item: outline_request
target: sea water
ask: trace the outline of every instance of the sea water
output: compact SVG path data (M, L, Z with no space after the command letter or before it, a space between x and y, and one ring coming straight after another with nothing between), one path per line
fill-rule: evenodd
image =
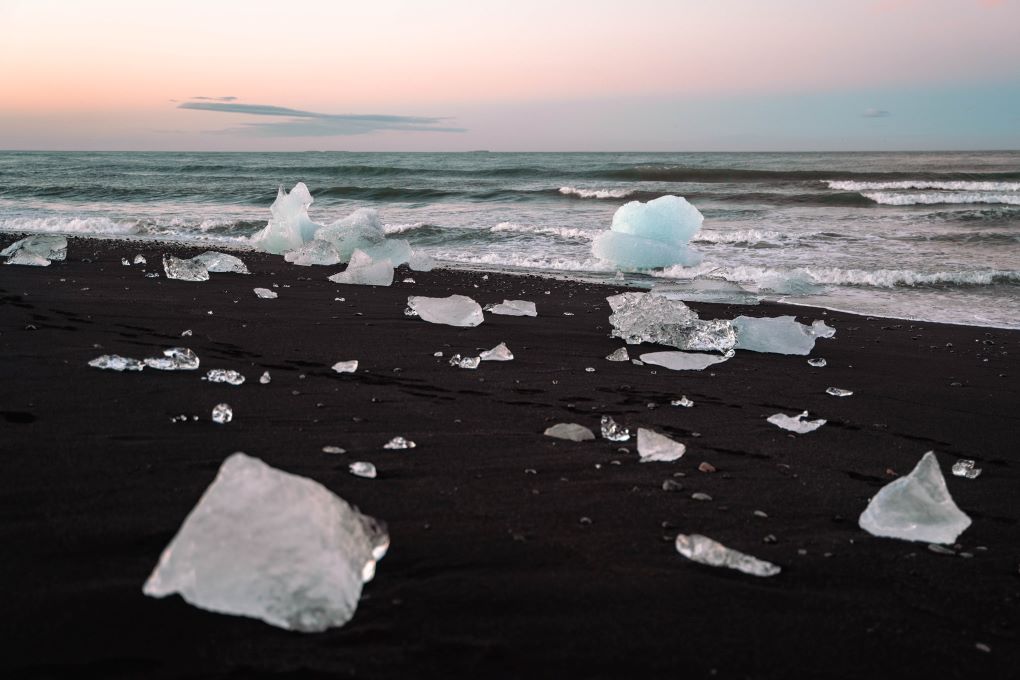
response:
M628 201L676 194L689 200L706 218L689 245L703 256L701 264L625 274L628 283L643 286L701 276L733 282L769 298L883 316L1020 328L1020 152L940 153L407 153L90 153L4 152L0 154L0 230L184 241L210 247L248 247L252 236L266 226L278 189L304 182L314 200L308 212L314 221L328 224L361 208L375 208L387 233L409 241L414 250L434 257L440 266L524 272L579 279L612 281L617 269L592 255L592 240L612 224L614 212Z

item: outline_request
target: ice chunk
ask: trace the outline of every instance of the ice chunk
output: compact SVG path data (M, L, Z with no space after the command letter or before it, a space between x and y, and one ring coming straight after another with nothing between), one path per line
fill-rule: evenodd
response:
M501 343L489 350L482 351L479 358L483 361L508 361L513 360L514 356L505 343Z
M836 387L828 387L825 392L829 395L839 397L845 397L853 395L853 391L845 389Z
M836 332L836 329L827 325L823 320L816 320L811 323L810 332L818 338L829 339L835 336Z
M177 592L189 603L205 610L260 619L273 626L301 632L316 632L344 625L355 613L364 583L374 576L376 562L385 555L389 541L384 525L356 509L313 480L280 471L242 453L235 453L224 462L216 477L170 542L143 588L145 595L160 598Z
M238 257L225 253L214 251L207 251L190 259L200 262L205 266L208 272L215 273L227 273L250 274L250 273L243 261Z
M811 327L798 323L793 316L768 317L760 318L756 317L738 316L732 321L737 337L735 348L759 352L798 355L807 355L813 350L819 327Z
M284 256L285 260L299 266L308 266L317 265L330 266L338 264L343 261L337 248L329 241L315 239L305 244L300 248L287 252Z
M445 298L438 298L418 296L409 296L407 303L410 310L426 321L433 323L462 327L473 327L481 324L484 320L481 307L472 298L461 295L451 295Z
M809 414L807 410L798 415L791 417L781 413L778 413L768 417L766 421L783 429L797 433L802 434L811 432L819 428L827 422L824 418L812 421L806 419Z
M393 283L394 270L393 265L389 259L375 260L368 254L360 250L355 250L345 271L328 277L330 281L337 283L359 285L389 286Z
M215 423L224 424L231 422L233 417L233 411L229 404L225 403L220 403L215 406L212 411L211 418Z
M612 361L618 362L625 361L629 361L630 359L627 348L625 347L621 347L605 357L607 360Z
M352 257L355 250L367 251L373 247L382 245L386 239L384 228L379 218L377 209L371 208L360 208L351 214L328 225L318 228L314 233L314 239L331 242L338 252L342 262L346 261Z
M351 360L347 361L339 361L332 366L332 370L338 373L355 373L358 367L358 360Z
M663 196L645 203L633 201L620 207L614 215L610 230L602 232L594 239L592 251L595 256L625 269L644 269L665 267L677 264L694 265L701 261L701 256L688 248L688 242L701 226L704 219L700 212L683 198L676 196Z
M427 272L431 271L438 266L436 260L427 254L420 251L414 251L411 256L408 262L409 268L414 271Z
M245 383L245 377L235 370L221 369L212 369L207 372L205 379L209 382L216 383L225 383L236 386Z
M694 402L684 395L678 400L673 400L670 402L671 406L675 406L680 407L689 408L694 406Z
M281 186L275 201L270 208L271 218L266 227L252 237L253 244L262 251L277 254L281 254L301 247L304 242L314 239L315 234L322 226L310 220L307 211L313 200L305 184L298 182L288 194Z
M685 557L695 562L711 566L733 569L752 576L769 577L780 573L781 568L774 564L754 557L729 548L705 536L696 534L689 535L679 534L676 539L675 545L678 552Z
M180 370L196 370L200 364L200 360L190 348L174 347L163 351L164 357L143 359L146 366L159 370L173 371Z
M133 260L133 264L139 265L143 265L147 264L147 260L144 256L140 254L136 254Z
M338 446L332 445L323 446L321 450L325 453L330 454L342 454L346 453L346 450Z
M274 291L270 289L259 287L253 289L253 291L257 297L264 299L278 299L278 294Z
M712 365L726 361L729 357L725 355L718 355L673 351L666 351L641 354L640 359L643 363L661 366L673 370L702 370Z
M34 264L38 267L41 260L46 260L45 266L52 261L66 259L67 241L65 236L50 234L37 234L16 241L0 251L0 256L9 257L8 264Z
M465 369L477 369L481 360L481 356L471 357L463 357L459 354L456 354L450 358L449 363L450 365Z
M269 384L271 381L271 376L269 371L265 371L260 377L259 380L260 384Z
M121 261L122 266L131 266L131 261L126 258L122 258Z
M622 338L627 344L638 344L643 342L673 346L683 350L727 352L736 344L736 334L730 322L725 320L701 321L695 312L682 302L640 292L629 292L606 298L613 312L608 319L614 328L610 336Z
M660 283L653 286L650 293L673 300L726 304L757 305L760 301L756 295L737 284L729 281L706 278L696 278L689 281L665 283Z
M6 262L7 265L34 266L49 266L52 262L43 256L19 251L8 258Z
M548 428L544 431L544 435L555 438L573 441L581 441L594 440L595 436L591 429L575 423L559 423Z
M135 359L118 355L102 355L88 362L89 366L101 369L119 371L139 371L143 370L145 366L145 362Z
M361 461L351 462L349 466L349 471L354 475L360 477L373 479L377 477L377 471L375 466L371 462Z
M209 280L209 273L203 262L195 259L181 259L171 255L164 254L163 259L163 265L166 277L170 279L189 281L204 281Z
M646 428L638 428L637 435L637 448L640 458L640 462L667 462L676 460L682 457L686 450L685 445Z
M975 468L975 460L965 459L960 459L952 466L952 474L955 476L965 477L969 479L977 478L982 472L982 468Z
M603 438L612 441L626 441L630 439L629 429L622 426L615 421L611 416L603 415L601 419L601 434Z
M814 358L812 359L808 359L807 362L810 366L815 367L826 367L827 363L826 359L822 358Z
M397 436L393 438L383 446L384 449L395 450L416 448L416 443L401 436Z
M387 239L378 244L364 247L363 251L370 256L374 260L389 260L394 266L398 266L409 261L412 255L412 251L408 241L404 240Z
M911 473L888 484L878 491L860 517L859 522L860 527L873 535L939 544L950 544L955 542L960 534L971 524L970 518L957 507L950 496L934 452L928 451L921 459Z
M493 314L515 316L537 316L537 310L534 302L522 300L504 300L501 304L491 304L486 306L484 310Z
M758 288L760 292L768 292L783 295L808 295L818 292L821 288L814 277L802 270L794 270L790 272L779 272L775 271L767 273L759 279Z

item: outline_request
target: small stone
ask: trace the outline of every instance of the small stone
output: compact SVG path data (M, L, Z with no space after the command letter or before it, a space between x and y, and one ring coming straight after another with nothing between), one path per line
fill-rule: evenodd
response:
M716 467L710 463L706 462L701 462L698 467L698 470L705 473L713 473L717 471Z
M672 479L667 479L662 482L661 487L663 491L668 492L678 492L683 490L684 488L682 484Z
M705 501L712 501L713 499L709 494L701 492L696 492L691 495L692 500Z
M322 452L329 454L342 454L346 453L346 450L340 447L331 445L327 445L322 447Z

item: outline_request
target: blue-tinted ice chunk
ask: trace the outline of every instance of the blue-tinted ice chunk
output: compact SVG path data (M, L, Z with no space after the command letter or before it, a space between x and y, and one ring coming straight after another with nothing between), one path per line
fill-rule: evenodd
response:
M616 211L610 230L597 235L591 250L595 256L626 269L645 269L666 267L678 264L688 266L696 264L701 261L701 255L688 248L689 240L702 226L703 216L697 209L683 198L676 196L664 196L645 203L635 201L625 204Z

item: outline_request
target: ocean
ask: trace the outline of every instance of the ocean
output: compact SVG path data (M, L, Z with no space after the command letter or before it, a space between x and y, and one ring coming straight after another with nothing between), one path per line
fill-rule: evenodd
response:
M705 224L690 244L705 257L697 267L623 275L629 283L642 286L707 277L735 282L770 299L880 316L1020 329L1020 152L926 153L298 153L0 152L0 230L165 240L242 248L266 223L278 188L305 182L315 200L308 213L315 222L328 223L361 207L377 208L388 232L451 267L512 271L596 281L615 280L616 270L591 255L591 238L610 225L614 211L625 202L673 194L685 197L705 214Z

